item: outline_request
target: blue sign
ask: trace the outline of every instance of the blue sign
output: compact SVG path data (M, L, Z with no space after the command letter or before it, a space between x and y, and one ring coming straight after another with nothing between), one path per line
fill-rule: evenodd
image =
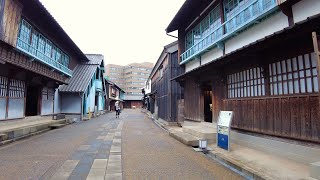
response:
M225 149L225 150L229 150L229 137L228 135L220 134L218 132L218 147Z

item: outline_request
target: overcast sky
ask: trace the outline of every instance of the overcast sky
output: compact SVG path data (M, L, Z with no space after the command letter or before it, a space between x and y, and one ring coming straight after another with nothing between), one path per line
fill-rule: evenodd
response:
M105 55L105 64L111 63L124 65L133 62L156 62L164 46L176 40L176 39L166 35L165 29L184 2L184 0L40 0L44 5L73 40L84 53L99 53Z

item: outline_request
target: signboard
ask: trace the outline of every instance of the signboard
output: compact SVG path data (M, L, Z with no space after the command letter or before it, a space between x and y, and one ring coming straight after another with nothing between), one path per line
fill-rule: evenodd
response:
M218 119L217 128L217 146L224 149L229 151L230 147L230 127L233 115L233 112L231 111L220 111Z

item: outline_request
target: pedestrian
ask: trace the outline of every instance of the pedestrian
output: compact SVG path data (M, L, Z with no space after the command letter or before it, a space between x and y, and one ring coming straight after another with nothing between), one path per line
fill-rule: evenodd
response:
M120 108L118 100L115 104L116 116L116 118L119 118L120 112Z

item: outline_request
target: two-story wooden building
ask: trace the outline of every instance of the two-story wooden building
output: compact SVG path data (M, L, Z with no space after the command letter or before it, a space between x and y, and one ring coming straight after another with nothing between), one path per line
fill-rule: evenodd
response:
M54 114L56 111L54 103L54 99L57 94L56 88L60 85L65 83L68 78L72 77L72 71L79 62L85 62L89 60L87 58L40 2L39 0L28 1L20 0L0 0L0 120L23 118L27 116L45 115Z
M59 108L61 114L64 114L68 117L76 118L81 121L85 117L91 118L90 116L103 114L102 113L106 110L107 90L103 75L104 73L104 56L100 54L86 54L89 61L77 65L73 72L73 76L68 80L66 85L61 85L59 88L59 95L56 99L56 103Z
M106 85L108 93L108 110L111 111L115 111L115 103L118 102L121 109L125 108L124 107L124 97L125 91L120 88L117 84L107 79L105 79L106 83Z
M315 0L192 0L186 0L167 28L167 33L178 30L180 65L185 67L185 73L176 78L184 87L184 97L185 105L184 120L216 122L220 110L234 110L233 128L243 131L315 142L320 142L319 89L319 56L315 51L315 44L319 43L319 36L312 36L312 32L320 33L320 1Z
M148 99L150 112L155 113L157 118L159 118L169 124L176 124L178 120L178 103L181 103L181 100L183 100L183 90L179 84L175 81L170 81L175 77L183 73L184 71L183 67L180 66L178 60L178 41L169 44L164 47L149 77L151 81L151 91Z

